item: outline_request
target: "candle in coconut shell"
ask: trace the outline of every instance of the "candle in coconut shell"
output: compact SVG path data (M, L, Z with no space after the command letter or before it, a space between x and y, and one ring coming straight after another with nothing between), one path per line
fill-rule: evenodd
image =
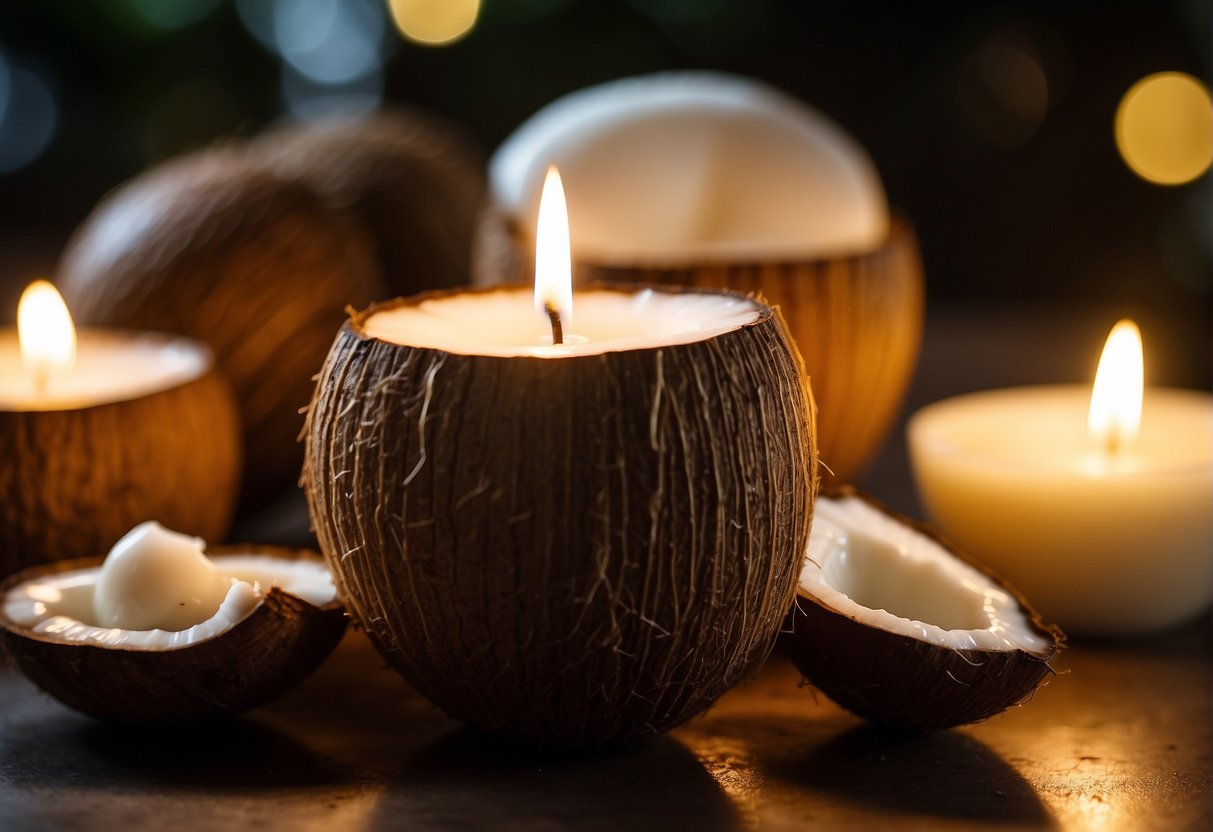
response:
M77 335L68 311L52 285L40 280L28 288L19 307L18 329L0 333L0 452L5 460L0 472L0 572L7 574L25 566L104 552L134 524L152 516L195 534L220 538L227 532L239 474L239 435L235 406L226 382L216 372L210 350L189 338L128 330L84 329Z
M879 447L894 419L913 370L921 334L923 299L922 274L914 232L903 216L891 215L878 172L864 148L837 124L804 103L752 79L711 72L673 72L624 79L581 90L549 104L521 125L497 150L490 163L492 205L481 220L476 279L483 284L510 278L529 257L534 213L545 167L554 162L567 174L574 237L573 266L578 280L608 279L757 291L779 306L803 356L819 406L818 435L823 465L839 483L857 478Z
M766 656L792 599L808 533L817 480L812 398L797 354L777 312L755 300L729 291L606 285L572 293L544 282L553 275L568 287L567 219L550 210L556 181L549 176L535 290L507 287L437 293L385 303L355 314L339 334L321 373L308 417L305 478L314 526L347 606L392 666L445 711L481 728L532 743L581 746L627 742L670 728L700 713Z

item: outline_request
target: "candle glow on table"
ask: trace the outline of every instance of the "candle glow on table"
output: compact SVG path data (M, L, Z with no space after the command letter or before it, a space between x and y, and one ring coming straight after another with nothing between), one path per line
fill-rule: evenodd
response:
M192 341L168 335L114 330L85 330L77 334L68 310L54 287L45 281L37 281L25 290L19 305L17 330L0 331L0 411L69 410L136 398L187 382L206 372L210 365L209 354Z
M621 350L670 346L704 340L758 320L759 308L744 296L714 292L658 291L643 287L592 289L578 292L574 315L567 208L558 171L552 167L545 182L538 218L535 282L533 291L516 287L451 293L376 312L365 321L364 330L368 336L403 345L433 348L453 353L505 357L553 358L594 355ZM563 343L554 343L555 315L563 331Z
M1213 596L1213 397L1197 391L1143 388L1140 336L1132 322L1121 322L1109 337L1094 387L1056 386L1009 389L961 396L926 407L911 418L908 435L915 478L928 514L961 548L1001 572L1050 620L1075 633L1114 635L1156 631L1192 618L1206 607Z

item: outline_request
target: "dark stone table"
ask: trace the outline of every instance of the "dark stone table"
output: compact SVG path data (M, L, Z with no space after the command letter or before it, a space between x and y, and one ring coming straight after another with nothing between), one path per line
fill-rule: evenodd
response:
M12 670L0 668L0 830L224 830L503 829L641 830L810 829L1043 829L1141 832L1210 829L1213 684L1209 618L1205 617L1178 630L1146 639L1114 642L1076 641L1054 665L1059 673L1026 704L978 725L916 737L881 733L803 685L792 667L773 659L752 682L731 691L706 716L637 748L604 754L564 755L528 752L494 743L445 718L386 668L361 635L353 632L317 674L280 700L221 727L192 732L136 731L97 724L42 696ZM944 308L933 312L910 406L977 387L1087 378L1103 336L1113 319L1100 314L997 312ZM865 483L876 494L910 512L916 509L899 431ZM240 531L252 537L297 541L307 537L298 499ZM1156 356L1191 349L1183 332L1162 332Z

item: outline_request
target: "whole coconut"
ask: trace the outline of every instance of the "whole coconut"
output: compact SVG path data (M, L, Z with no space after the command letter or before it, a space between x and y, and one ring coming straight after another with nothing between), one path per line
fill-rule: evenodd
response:
M482 156L457 126L417 111L397 110L359 118L322 120L295 124L267 133L254 145L278 174L305 184L337 208L350 209L372 236L382 271L394 294L409 294L425 289L454 287L469 282L470 256L478 216L486 190Z
M71 238L60 263L57 282L76 319L80 323L177 332L208 342L233 386L240 411L246 458L239 506L244 513L269 501L297 479L303 453L296 440L303 423L300 410L310 399L313 375L322 363L346 305L365 303L383 292L369 240L353 222L300 184L282 179L236 148L224 147L174 159L135 178L105 197Z

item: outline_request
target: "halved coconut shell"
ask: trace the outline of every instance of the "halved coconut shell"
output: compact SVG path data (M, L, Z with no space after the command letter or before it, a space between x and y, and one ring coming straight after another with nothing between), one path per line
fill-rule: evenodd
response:
M100 719L137 723L179 723L194 722L238 712L275 698L315 670L336 646L346 629L346 614L337 600L317 606L283 589L272 586L248 616L210 638L180 647L107 646L94 642L68 641L52 632L37 632L14 621L5 611L3 601L18 584L75 570L101 568L101 558L60 562L19 572L0 584L0 637L24 674L39 687L68 706ZM323 566L317 553L273 547L247 546L212 547L208 555L241 554L266 555L291 561L306 559Z
M755 302L755 320L731 331L696 342L551 359L460 354L381 341L365 333L368 317L395 305L420 303L429 294L356 313L340 332L322 372L308 418L305 478L314 526L342 596L388 662L444 711L483 729L536 744L583 746L623 743L662 732L699 714L766 657L792 598L817 486L811 396L800 362L776 311Z
M1027 698L1052 671L1049 664L1065 640L1060 630L1043 622L1027 601L996 575L970 562L925 528L849 488L819 498L805 566L780 647L809 681L840 705L872 721L903 729L924 730L945 728L986 719Z

